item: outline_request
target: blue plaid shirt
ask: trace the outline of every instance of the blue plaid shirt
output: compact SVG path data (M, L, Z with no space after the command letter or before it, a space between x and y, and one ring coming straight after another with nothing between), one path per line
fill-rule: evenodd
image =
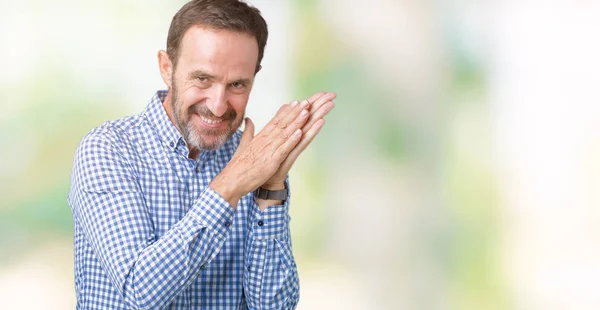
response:
M76 152L68 201L72 209L74 222L75 284L78 309L294 309L299 299L299 281L290 238L288 209L289 196L284 205L272 206L261 212L251 193L241 198L235 212L230 204L207 185L229 162L242 136L239 130L218 150L201 152L197 161L188 159L188 146L168 117L162 105L167 91L158 91L141 114L106 123L94 129L84 137Z

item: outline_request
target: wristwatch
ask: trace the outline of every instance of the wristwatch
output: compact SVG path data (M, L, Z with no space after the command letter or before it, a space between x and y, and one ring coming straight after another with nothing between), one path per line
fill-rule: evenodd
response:
M258 198L266 200L280 200L284 201L286 200L288 195L288 191L287 186L285 189L279 190L268 190L261 187L259 187L253 192L255 197Z

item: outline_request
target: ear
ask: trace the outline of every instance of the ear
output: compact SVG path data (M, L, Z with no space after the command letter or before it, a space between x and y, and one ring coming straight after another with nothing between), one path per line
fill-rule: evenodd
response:
M172 63L168 55L164 50L160 50L158 53L158 60L159 68L161 75L162 78L164 82L168 87L170 90L172 87L172 80L173 68Z

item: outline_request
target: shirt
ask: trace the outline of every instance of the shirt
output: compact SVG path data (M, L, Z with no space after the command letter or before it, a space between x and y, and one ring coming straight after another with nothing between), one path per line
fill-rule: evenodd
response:
M168 92L158 91L141 114L105 123L89 132L82 140L75 156L68 199L73 215L74 227L75 283L78 309L294 309L299 299L299 281L291 244L288 213L290 197L281 205L271 206L261 212L251 192L241 198L235 212L228 202L208 186L210 182L232 158L241 138L239 130L217 150L202 151L196 161L188 158L189 150L185 141L168 117L161 103Z

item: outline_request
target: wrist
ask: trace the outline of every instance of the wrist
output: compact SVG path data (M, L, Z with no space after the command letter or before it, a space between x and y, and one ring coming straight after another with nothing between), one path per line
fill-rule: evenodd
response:
M236 183L229 180L225 177L220 174L216 177L213 180L209 185L212 189L220 195L231 204L235 211L238 201L240 200L242 195L239 194L237 190Z
M265 182L263 185L259 186L264 189L271 190L279 190L286 189L284 180L280 180L282 181L275 181L273 182L269 181Z
M277 205L283 205L288 196L288 192L287 187L284 181L271 182L267 182L261 186L253 192L255 200L259 207L261 212L270 206Z

